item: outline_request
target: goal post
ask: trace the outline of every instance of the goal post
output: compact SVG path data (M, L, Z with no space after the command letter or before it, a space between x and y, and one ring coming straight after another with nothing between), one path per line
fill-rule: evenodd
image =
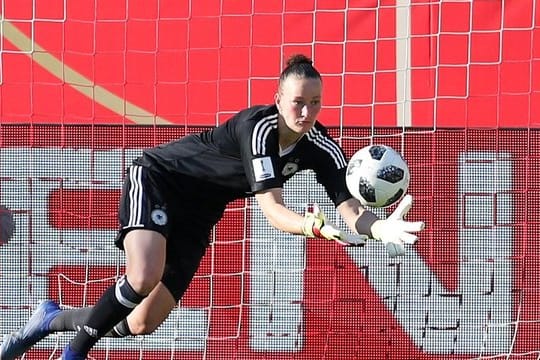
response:
M0 243L0 335L21 327L39 301L50 297L66 308L91 305L123 273L124 255L112 245L116 229L116 210L125 168L145 148L216 126L244 107L272 102L280 71L289 55L300 52L312 57L323 78L323 107L320 118L349 156L365 145L382 142L402 152L409 165L414 206L408 218L427 222L419 240L402 258L390 259L381 244L372 241L362 248L344 248L332 243L284 234L270 227L253 198L230 203L211 236L212 243L188 291L165 323L151 336L101 340L90 355L102 359L373 359L480 359L535 358L540 357L538 300L540 294L538 229L540 114L540 3L536 0L328 0L290 1L236 0L204 1L0 0L0 205L14 221L13 237ZM334 222L346 226L309 170L298 174L284 186L285 200L290 208L302 213L305 203L316 201ZM73 334L51 334L28 353L28 359L54 358ZM389 215L383 209L373 209L381 218Z

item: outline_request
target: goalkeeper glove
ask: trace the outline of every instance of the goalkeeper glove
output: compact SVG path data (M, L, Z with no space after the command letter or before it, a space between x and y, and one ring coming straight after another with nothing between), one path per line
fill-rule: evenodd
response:
M309 204L306 208L302 229L303 234L308 237L315 237L335 241L344 246L353 246L364 245L368 237L364 235L355 235L344 232L328 220L317 204Z
M403 219L410 209L412 205L412 195L406 195L399 204L395 210L387 219L375 221L371 226L371 232L374 239L379 240L385 244L387 252L390 257L396 257L405 253L405 244L413 244L417 241L418 237L411 232L421 231L424 227L424 222L412 222L404 221Z

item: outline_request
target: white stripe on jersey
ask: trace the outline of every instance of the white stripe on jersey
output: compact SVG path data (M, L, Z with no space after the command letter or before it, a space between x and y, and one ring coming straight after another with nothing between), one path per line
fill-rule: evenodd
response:
M261 119L258 121L254 128L252 136L252 155L265 155L266 151L266 141L269 134L272 130L277 128L278 120L277 122L278 114L274 114Z
M142 209L143 205L142 172L142 167L133 165L129 169L130 186L129 195L129 219L128 223L126 227L141 226Z
M334 161L338 169L346 167L347 163L345 158L341 150L337 144L328 138L323 135L320 130L318 130L314 127L306 134L308 140L313 142L317 146L328 153Z

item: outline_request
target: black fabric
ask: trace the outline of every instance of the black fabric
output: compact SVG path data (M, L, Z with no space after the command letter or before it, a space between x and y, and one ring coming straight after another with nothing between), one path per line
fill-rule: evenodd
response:
M91 307L84 307L86 308L73 309L69 309L63 310L53 319L51 321L48 328L52 331L78 331L83 325L87 320L92 309Z
M106 290L91 311L85 325L80 329L70 343L70 348L81 355L86 355L96 342L122 320L134 309L122 305L118 300L115 294L116 283Z
M325 127L317 121L311 130L300 139L298 143L285 154L279 152L278 111L275 105L252 107L239 112L222 124L203 133L190 135L144 151L142 156L134 161L134 164L144 166L176 183L176 178L182 175L190 176L203 182L220 186L226 194L231 195L231 200L251 196L255 193L272 188L280 187L299 170L313 169L317 175L317 178L326 189L330 198L336 205L351 197L345 185L345 178L346 161L343 151L329 135Z
M197 242L180 242L176 241L174 249L167 252L167 262L164 270L164 274L161 281L170 292L177 302L180 300L187 289L195 274L206 251L206 247Z
M80 330L89 317L92 307L85 307L83 308L62 310L57 316L52 319L49 325L49 330L53 332L76 331ZM123 319L108 332L105 336L108 337L123 337L132 335L127 324L127 319Z
M116 239L116 245L123 250L123 241L127 233L134 229L148 229L161 233L167 240L166 262L162 282L177 301L182 297L199 266L209 242L210 233L213 227L219 220L223 214L227 203L231 200L229 194L221 187L187 176L179 176L176 183L172 183L166 178L162 177L158 174L143 167L142 176L142 185L143 201L140 209L131 204L129 195L133 185L129 176L125 179L119 210L120 230ZM167 214L166 225L157 225L152 218L152 209L161 209ZM130 216L133 211L138 211L141 215L141 224L136 227L128 227Z
M127 319L124 319L121 321L110 330L105 336L112 337L124 337L132 335L131 331L130 331Z
M146 296L139 295L131 286L128 280L126 275L124 275L116 282L116 292L117 300L121 302L126 301L134 305L132 306L125 304L123 305L133 308L141 302Z
M115 243L119 248L123 250L123 241L127 232L136 229L149 229L160 233L168 240L167 247L178 241L191 243L196 242L207 245L210 232L222 216L227 204L236 197L220 186L208 183L192 177L183 175L171 179L142 167L142 190L142 203L133 204L129 195L134 185L129 177L125 178L118 214L120 226ZM158 225L152 217L152 213L157 209L163 211L167 217L166 222ZM130 226L130 219L133 212L141 214L140 223L135 226Z

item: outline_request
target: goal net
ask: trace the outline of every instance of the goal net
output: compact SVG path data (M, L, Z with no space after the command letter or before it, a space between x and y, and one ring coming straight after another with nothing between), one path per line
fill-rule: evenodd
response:
M144 0L0 0L0 335L22 327L39 301L52 298L64 308L91 306L124 270L124 254L112 245L117 226L116 210L125 168L146 148L220 124L243 107L272 102L279 74L288 55L301 52L311 57L323 76L323 108L320 118L349 156L365 145L382 142L400 151L409 164L414 205L408 218L427 222L418 242L402 258L390 259L381 244L372 241L362 248L345 248L333 243L284 234L271 228L253 199L232 202L211 235L212 243L190 288L166 321L152 335L100 340L90 355L100 359L540 359L540 295L539 196L540 142L540 12L537 0L311 0L307 1L247 0ZM301 172L284 186L286 205L301 213L307 202L318 202L333 221L345 226L310 172ZM24 359L56 359L74 333L52 334L32 348ZM388 211L373 209L382 218Z

